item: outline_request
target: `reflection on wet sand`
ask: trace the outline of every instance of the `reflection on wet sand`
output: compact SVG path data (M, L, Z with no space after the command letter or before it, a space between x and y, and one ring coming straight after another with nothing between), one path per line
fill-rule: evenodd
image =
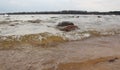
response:
M103 57L95 59L85 61L81 62L77 62L65 63L59 64L56 70L114 70L112 69L118 70L119 70L120 67L119 66L120 64L120 56L113 56L111 57ZM118 60L119 64L116 64L115 66L116 60L117 62ZM115 68L116 66L117 68L116 69Z

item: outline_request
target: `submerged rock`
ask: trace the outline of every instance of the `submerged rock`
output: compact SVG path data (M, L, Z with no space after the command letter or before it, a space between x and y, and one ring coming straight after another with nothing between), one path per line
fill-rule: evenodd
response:
M29 20L26 22L35 23L39 23L43 20L35 19L37 20Z
M15 26L15 24L11 24L8 26Z
M101 18L101 16L98 16L96 17Z
M78 29L78 27L74 25L69 25L60 30L64 31L68 31L66 32Z
M79 16L76 16L76 18L79 18Z

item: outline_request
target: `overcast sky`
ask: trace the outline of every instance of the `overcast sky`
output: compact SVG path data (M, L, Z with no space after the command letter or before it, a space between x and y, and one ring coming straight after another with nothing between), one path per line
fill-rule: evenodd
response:
M0 0L0 12L20 12L25 11L23 12L27 11L25 12L29 11L27 12L34 11L51 11L66 10L79 10L94 11L116 11L114 10L120 11L120 0Z

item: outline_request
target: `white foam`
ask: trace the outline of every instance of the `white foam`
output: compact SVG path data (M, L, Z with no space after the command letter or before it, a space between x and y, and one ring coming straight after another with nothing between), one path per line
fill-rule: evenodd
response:
M101 33L102 34L106 34L111 33L117 31L115 32L120 32L119 29L120 31L120 16L106 15L101 15L101 18L96 17L99 15L65 15L67 16L63 15L11 15L9 16L9 21L11 21L11 24L15 24L15 26L9 26L9 24L5 24L5 25L0 24L0 35L3 36L19 35L34 34L47 32L52 34L55 35L61 36L65 38L72 39L70 40L75 40L80 39L84 37L89 37L90 35L89 33L85 33L83 32L92 31L97 31ZM72 22L79 27L79 29L74 31L68 32L64 32L57 29L56 26L59 22L61 22L62 21L70 21ZM31 20L35 20L38 19L43 21L45 22L37 23L31 23L25 21ZM5 18L8 18L8 17L0 16L1 21L8 21L8 19ZM79 16L79 18L73 17L70 16ZM56 18L51 18L51 17L55 17ZM12 21L17 21L15 22ZM18 24L15 23L20 23ZM83 33L85 34L82 34Z

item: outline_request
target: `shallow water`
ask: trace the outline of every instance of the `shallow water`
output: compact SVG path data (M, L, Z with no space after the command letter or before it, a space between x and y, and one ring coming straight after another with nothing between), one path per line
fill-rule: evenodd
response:
M0 68L3 70L76 70L74 69L79 70L120 70L120 35L114 35L116 36L98 37L90 38L85 40L79 41L74 41L60 44L54 47L37 47L26 44L19 45L15 46L18 48L14 48L5 50L0 50Z
M120 16L116 15L12 15L8 16L0 15L0 36L12 36L14 35L20 37L18 36L22 36L32 34L36 34L43 33L47 32L53 35L59 36L64 38L65 39L74 40L78 40L86 38L92 36L108 35L112 35L119 34L120 32ZM80 28L74 31L68 32L61 31L56 28L56 26L59 22L63 22L61 21L70 21L72 22ZM100 16L102 17L97 17Z
M119 25L120 20L120 16L110 15L99 15L102 17L98 19L98 15L11 15L8 17L1 15L0 16L0 68L3 70L120 70L120 37L119 32L120 34L120 23ZM72 22L80 28L78 29L73 31L67 32L61 31L56 28L56 25L62 21L70 21ZM79 41L74 41L77 40Z

